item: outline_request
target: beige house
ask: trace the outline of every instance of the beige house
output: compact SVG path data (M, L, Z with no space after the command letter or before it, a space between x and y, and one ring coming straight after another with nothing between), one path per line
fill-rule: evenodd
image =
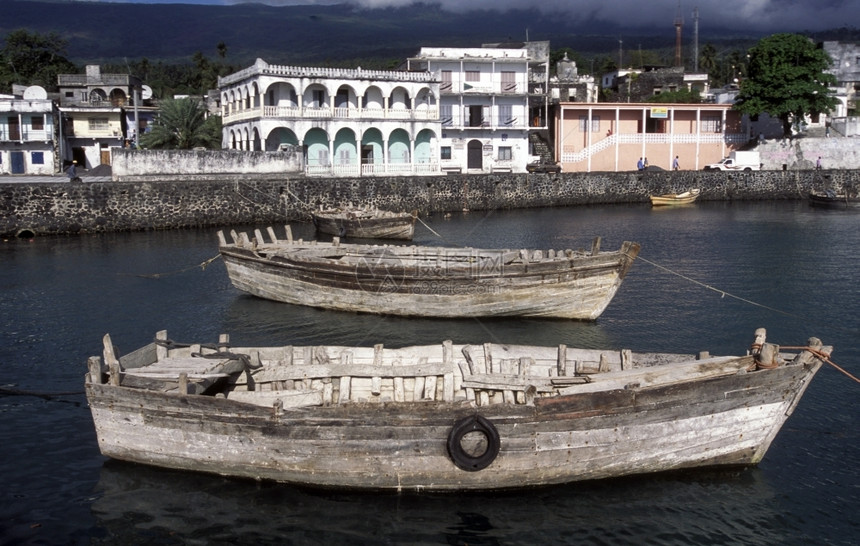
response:
M674 159L677 155L682 170L700 170L707 164L714 163L746 144L750 138L748 129L743 124L741 115L728 104L593 103L561 102L558 107L555 120L556 154L564 172L625 171L636 170L638 160L647 158L650 167L671 171Z

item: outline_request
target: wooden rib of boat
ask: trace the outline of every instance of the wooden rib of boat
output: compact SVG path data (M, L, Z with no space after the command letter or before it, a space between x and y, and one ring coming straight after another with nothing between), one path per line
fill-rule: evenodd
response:
M107 334L102 357L90 357L85 385L101 452L111 458L169 468L322 487L379 490L484 490L518 488L700 467L751 465L759 463L831 349L810 337L807 347L789 355L767 341L765 329L759 329L746 355L672 354L492 344L421 346L399 348L326 346L230 347L226 334L213 346L174 344L160 331L155 342L120 358Z
M655 196L654 195L650 196L650 199L652 206L666 206L691 204L697 199L700 193L700 189L692 189L685 192L674 194L667 194Z
M838 194L829 189L822 192L812 191L809 195L809 199L810 205L825 208L860 208L860 197L855 196L851 196L847 194Z
M295 304L348 311L409 316L440 317L528 316L596 320L613 298L639 251L638 243L624 242L618 251L600 251L600 237L593 240L591 250L521 250L342 244L337 236L332 242L294 240L287 225L287 239L278 241L272 228L268 228L269 243L258 229L252 239L245 233L230 232L234 242L227 244L224 233L219 231L220 252L233 285L239 289L262 298Z
M417 216L417 211L410 213L400 213L376 209L346 208L323 210L312 213L313 223L319 232L341 237L360 238L377 238L411 240L414 234L414 226Z

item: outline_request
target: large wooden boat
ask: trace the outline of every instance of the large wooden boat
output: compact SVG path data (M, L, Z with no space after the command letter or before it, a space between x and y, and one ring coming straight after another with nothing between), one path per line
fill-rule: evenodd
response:
M269 243L257 229L253 238L244 233L231 232L233 242L228 244L223 232L219 232L220 252L233 285L250 294L277 301L339 310L411 316L442 317L533 316L596 320L611 301L639 251L639 244L625 241L617 251L601 252L599 238L595 239L590 250L521 250L342 244L337 237L331 242L294 240L287 225L287 239L278 240L272 228L268 229Z
M693 189L680 193L674 194L652 195L650 199L652 206L661 206L684 205L694 203L700 194L700 189Z
M809 193L809 201L811 206L826 208L860 208L860 197L850 195L846 193L842 194L838 194L831 190L826 190L821 192L815 191Z
M417 211L412 213L400 213L370 208L339 208L317 211L312 214L313 223L319 232L341 237L360 238L377 238L411 240L414 235L414 226L417 216Z
M161 331L153 343L120 358L108 334L104 337L103 357L90 357L85 385L101 452L111 458L169 468L324 487L381 490L484 490L518 488L701 467L752 465L759 463L831 349L813 337L792 355L767 342L764 329L758 329L747 355L674 354L490 344L421 346L398 348L325 346L231 347L225 335L213 346L175 344Z

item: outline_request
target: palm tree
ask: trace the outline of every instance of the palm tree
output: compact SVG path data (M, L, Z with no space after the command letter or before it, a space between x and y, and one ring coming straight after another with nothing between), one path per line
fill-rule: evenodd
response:
M717 60L717 53L716 48L711 44L709 43L704 45L699 57L699 69L714 77L716 76Z
M184 98L176 100L169 99L162 102L159 109L159 113L150 132L141 136L140 145L144 148L167 149L191 149L197 147L220 148L220 126L216 132L213 126L221 119L209 120L205 117L206 111L201 101L193 98Z

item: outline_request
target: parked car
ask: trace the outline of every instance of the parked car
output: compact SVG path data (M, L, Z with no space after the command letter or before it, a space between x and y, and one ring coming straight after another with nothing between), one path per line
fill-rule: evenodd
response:
M557 163L545 162L538 161L527 164L526 168L528 173L561 173L561 166Z

